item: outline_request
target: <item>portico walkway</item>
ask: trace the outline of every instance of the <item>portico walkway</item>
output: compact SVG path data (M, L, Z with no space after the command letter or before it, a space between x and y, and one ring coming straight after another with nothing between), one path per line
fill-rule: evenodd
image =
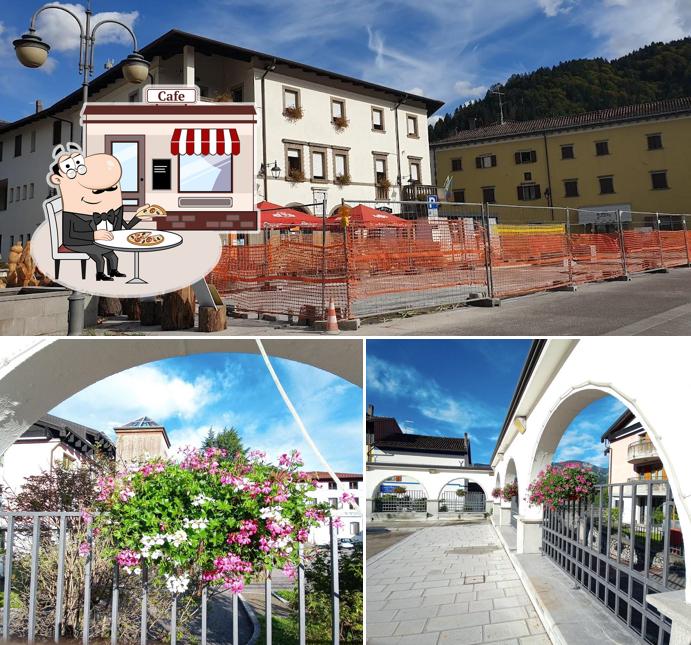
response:
M422 529L367 561L367 643L373 645L424 645L492 643L511 645L549 645L549 640L516 572L491 525L486 520L477 523L454 526L439 526Z

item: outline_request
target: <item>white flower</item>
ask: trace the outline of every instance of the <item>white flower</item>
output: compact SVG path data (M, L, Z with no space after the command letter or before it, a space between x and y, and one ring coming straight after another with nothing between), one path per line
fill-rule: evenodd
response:
M180 546L182 544L187 541L188 537L186 531L181 529L172 534L168 534L165 536L168 541L176 547Z
M187 590L189 583L190 579L188 574L183 574L177 577L173 575L167 576L166 581L166 585L168 589L171 593L183 593Z
M160 550L156 550L152 553L151 554L151 558L152 560L156 560L162 557L163 556L163 552Z
M214 500L211 500L213 499L202 494L199 494L193 499L192 504L194 506L201 506L206 503Z
M198 529L205 529L208 525L208 521L204 519L193 519L185 518L183 521L183 525L185 528Z
M260 510L260 517L263 519L271 519L277 522L283 519L279 509L275 508L265 507Z

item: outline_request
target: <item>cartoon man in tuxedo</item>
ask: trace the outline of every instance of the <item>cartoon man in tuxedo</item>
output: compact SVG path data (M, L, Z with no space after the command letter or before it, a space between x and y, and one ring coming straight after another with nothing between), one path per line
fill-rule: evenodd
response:
M112 281L117 277L127 277L118 270L118 257L113 250L97 245L98 240L113 240L112 231L132 228L141 221L150 221L151 217L144 217L137 214L128 221L124 220L121 186L122 169L118 159L111 155L102 153L85 156L78 144L68 143L65 147L58 145L53 152L53 162L47 177L48 183L59 191L62 202L62 244L70 250L87 254L96 263L96 281Z

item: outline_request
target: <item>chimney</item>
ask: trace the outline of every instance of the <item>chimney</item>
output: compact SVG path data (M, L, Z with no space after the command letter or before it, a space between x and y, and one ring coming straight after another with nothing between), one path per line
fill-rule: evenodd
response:
M38 99L36 99L35 102L35 112L38 113L42 111L43 111L43 105L42 100Z
M116 434L116 456L117 460L124 463L154 457L166 457L170 443L165 428L150 418L145 416L114 429Z

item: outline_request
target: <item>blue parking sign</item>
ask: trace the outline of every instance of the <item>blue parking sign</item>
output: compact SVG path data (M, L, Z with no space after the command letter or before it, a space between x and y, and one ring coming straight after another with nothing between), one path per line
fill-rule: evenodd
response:
M437 195L428 195L427 199L428 207L429 209L434 210L438 209L439 205L439 203Z

